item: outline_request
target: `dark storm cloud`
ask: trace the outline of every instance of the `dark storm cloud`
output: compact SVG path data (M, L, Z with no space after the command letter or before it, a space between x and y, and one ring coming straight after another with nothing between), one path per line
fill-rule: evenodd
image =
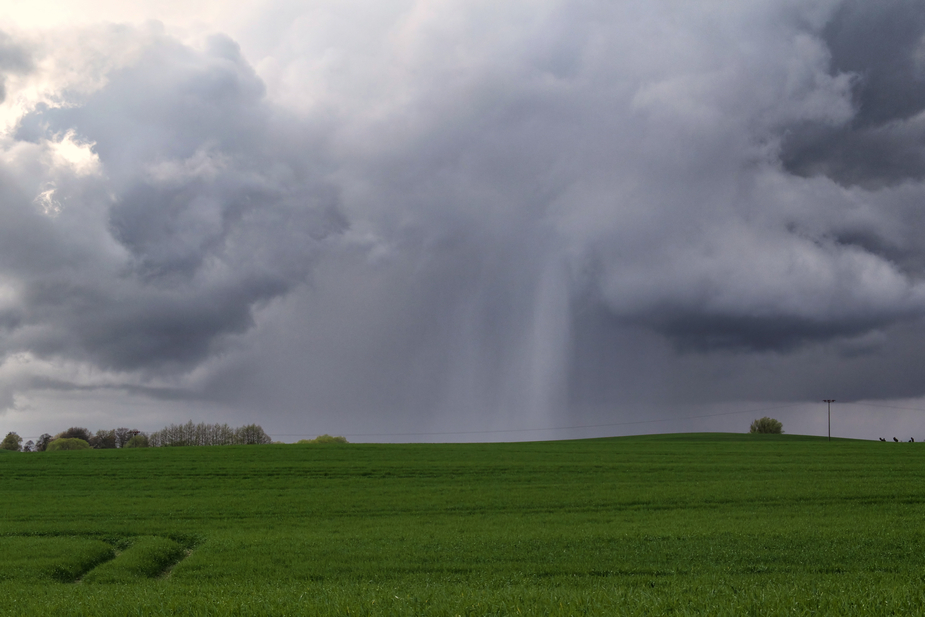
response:
M854 75L853 100L856 112L850 121L840 126L809 124L793 127L784 142L783 161L788 170L804 175L822 174L848 185L855 184L872 187L925 178L925 120L920 116L925 109L925 5L916 0L894 0L872 3L851 0L842 4L821 34L831 53L831 71Z
M376 106L378 116L345 118L348 129L338 135L346 210L357 227L373 230L369 264L356 254L326 261L311 293L299 294L265 333L264 347L217 375L208 387L228 401L275 397L282 407L296 408L306 402L333 415L378 408L386 418L432 414L502 424L528 417L545 421L562 410L645 399L748 396L719 378L686 378L701 357L721 365L749 356L798 357L805 348L878 345L860 338L920 317L924 298L914 271L920 254L911 214L920 190L886 194L847 191L830 182L781 173L775 143L797 122L843 122L851 119L851 75L832 71L822 35L827 12L757 4L734 14L687 15L669 23L637 7L631 29L616 8L558 7L525 25L504 30L504 54L495 54L491 35L469 48L452 36L428 37L427 24L420 29L428 54L393 60L409 73L399 90L412 98L392 107L387 88ZM692 44L666 46L668 39Z
M6 275L17 281L19 303L3 314L9 330L3 341L6 352L31 351L39 356L79 359L119 371L190 368L216 352L224 336L245 332L253 326L253 308L284 294L305 280L319 242L345 228L335 190L316 178L307 166L313 141L307 131L294 130L264 104L264 87L231 40L215 36L201 52L164 37L156 37L133 63L111 75L105 87L67 107L40 106L22 120L17 138L39 144L69 135L73 142L91 145L103 172L78 176L45 177L48 197L61 210L53 217L44 216L32 198L12 189L5 191L2 262Z
M735 350L740 349L744 351L761 350L787 351L809 343L865 333L882 324L882 320L874 316L861 316L854 322L823 319L816 321L789 316L771 318L738 314L692 315L688 312L684 314L673 314L652 315L648 324L674 341L679 349L685 351Z
M242 409L266 409L298 419L308 412L383 431L435 422L510 428L633 403L816 397L814 380L850 384L852 395L923 392L909 371L893 371L915 352L925 308L925 265L919 83L925 56L916 4L754 1L718 5L664 1L623 3L383 4L375 23L338 14L343 2L285 22L259 64L266 85L230 37L214 37L200 49L139 29L133 52L107 72L97 88L61 92L22 117L0 174L0 343L9 359L19 351L66 364L79 388L101 388L67 362L109 371L105 387L161 400L209 399Z
M851 124L860 128L882 125L894 120L908 119L925 109L925 15L920 0L888 0L876 3L848 0L835 13L822 32L822 36L832 55L832 71L849 72L858 75L854 99L858 110Z

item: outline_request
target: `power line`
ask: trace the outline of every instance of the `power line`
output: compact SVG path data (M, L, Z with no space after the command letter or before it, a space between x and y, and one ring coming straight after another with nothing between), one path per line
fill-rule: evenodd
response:
M902 410L916 411L925 412L925 409L921 408L916 408L896 406L885 405L868 403L860 403L857 402L853 403L846 403L862 407L869 407Z

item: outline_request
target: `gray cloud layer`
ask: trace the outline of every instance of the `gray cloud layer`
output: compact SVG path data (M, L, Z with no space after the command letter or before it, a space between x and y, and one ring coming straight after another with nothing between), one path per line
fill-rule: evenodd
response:
M537 7L415 6L398 10L368 36L340 21L339 41L324 39L310 20L296 20L277 37L272 93L232 39L221 34L194 48L158 32L112 27L108 36L135 39L137 48L91 92L65 91L21 117L0 169L0 276L7 288L0 304L0 349L8 360L24 353L50 362L81 363L109 373L107 385L149 397L159 383L173 400L180 392L238 407L384 423L515 426L642 401L797 400L816 397L819 381L860 397L923 396L916 376L901 368L915 361L925 306L923 228L925 87L925 12L921 2L753 2L715 8L678 3L547 3ZM29 47L8 37L0 41L0 71L34 71ZM92 148L99 161L87 172L52 157L61 144ZM47 376L21 384L62 383L67 379Z
M253 307L286 293L305 280L319 244L330 234L342 231L347 223L338 209L336 188L323 182L311 163L312 135L280 122L263 102L264 88L235 45L225 37L213 37L201 53L163 37L157 37L131 65L109 76L109 84L73 106L53 108L43 105L22 119L16 139L37 143L73 130L79 139L92 143L104 170L101 176L55 180L53 197L62 210L54 219L43 217L26 194L9 204L15 213L4 227L7 267L23 286L16 324L7 343L38 354L81 358L111 370L155 370L168 364L188 369L215 353L223 336L251 329Z

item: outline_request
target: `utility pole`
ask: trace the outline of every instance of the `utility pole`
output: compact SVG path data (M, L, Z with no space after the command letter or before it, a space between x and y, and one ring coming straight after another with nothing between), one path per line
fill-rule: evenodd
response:
M824 399L823 402L826 402L828 407L828 440L831 441L831 403L835 402L835 399Z

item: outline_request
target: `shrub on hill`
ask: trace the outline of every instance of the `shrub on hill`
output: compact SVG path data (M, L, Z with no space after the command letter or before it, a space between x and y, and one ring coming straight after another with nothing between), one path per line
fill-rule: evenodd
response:
M77 438L60 438L52 441L47 446L46 451L79 450L86 449L90 449L91 447L87 441Z
M304 439L297 442L299 444L315 444L338 443L349 443L344 436L333 436L326 434L318 436L314 439Z
M775 419L768 417L764 417L754 420L751 425L749 432L754 433L779 434L783 433L782 428L782 423Z

